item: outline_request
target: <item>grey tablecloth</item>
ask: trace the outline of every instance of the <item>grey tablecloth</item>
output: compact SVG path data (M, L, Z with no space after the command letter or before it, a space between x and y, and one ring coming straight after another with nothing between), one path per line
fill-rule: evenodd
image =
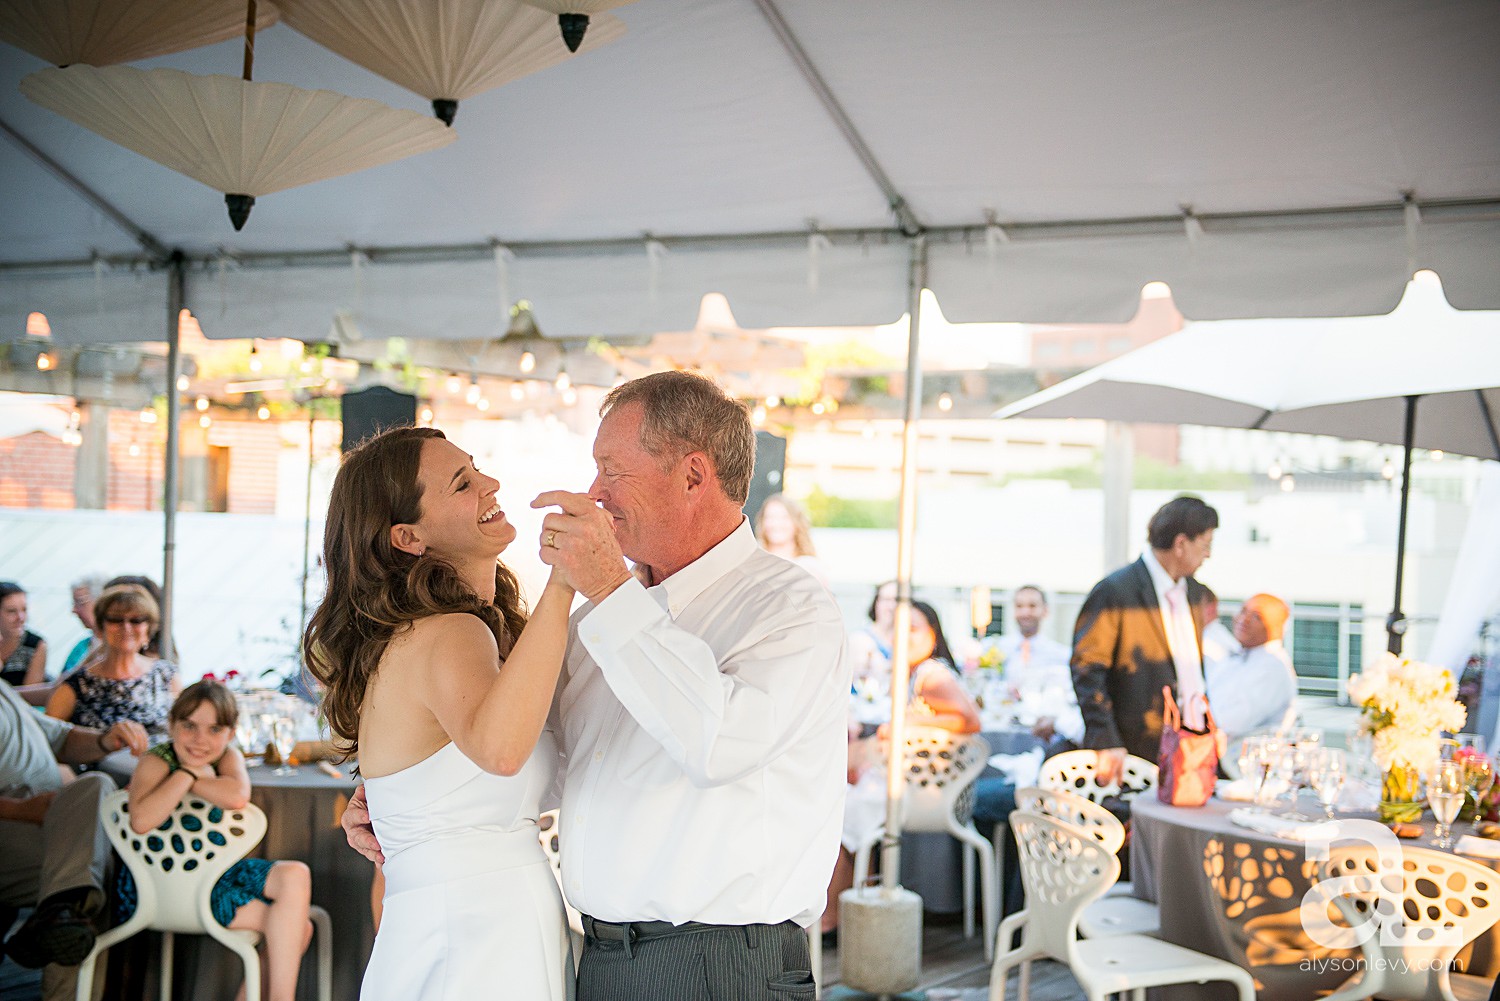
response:
M356 783L351 779L332 779L314 766L302 765L292 776L278 776L262 766L251 767L252 801L268 815L268 833L253 854L264 859L304 861L311 869L313 902L329 912L333 928L333 1001L356 1001L375 932L369 903L374 867L348 847L338 820ZM236 955L203 936L180 936L177 942L174 975L175 996L180 999L233 998L241 979L242 967ZM304 958L297 1001L316 1001L316 943ZM144 996L156 997L156 986L151 982Z
M901 885L921 896L925 910L941 914L957 913L963 911L961 843L944 833L905 834L902 839L901 866ZM1002 730L984 731L981 735L989 745L992 754L1018 754L1044 744L1026 729L1008 728ZM980 831L987 839L992 832ZM992 769L985 774L996 774ZM976 883L979 876L976 866Z
M1162 939L1235 963L1249 970L1257 981L1257 997L1263 1001L1306 1001L1338 986L1353 974L1349 969L1317 975L1298 968L1310 956L1356 958L1358 950L1342 953L1319 950L1304 936L1297 909L1312 881L1303 843L1275 838L1231 824L1227 815L1237 805L1214 799L1202 808L1173 808L1146 794L1132 801L1131 868L1136 895L1160 904ZM1463 972L1493 977L1500 974L1500 929L1493 929L1458 956ZM1152 997L1181 1001L1233 1001L1235 994L1227 983L1165 988L1152 992ZM1427 837L1410 843L1428 848ZM1499 869L1500 863L1478 860Z

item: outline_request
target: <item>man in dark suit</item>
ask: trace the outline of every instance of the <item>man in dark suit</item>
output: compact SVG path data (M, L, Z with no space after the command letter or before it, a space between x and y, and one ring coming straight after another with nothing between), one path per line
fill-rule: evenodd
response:
M1120 774L1127 752L1155 762L1159 749L1164 709L1163 686L1171 688L1180 706L1190 695L1204 693L1201 657L1201 635L1192 608L1199 586L1191 576L1210 555L1218 514L1199 498L1181 495L1157 510L1148 524L1148 548L1138 560L1110 574L1093 588L1082 606L1075 628L1072 664L1074 686L1086 727L1082 747L1100 751L1098 778L1106 784Z

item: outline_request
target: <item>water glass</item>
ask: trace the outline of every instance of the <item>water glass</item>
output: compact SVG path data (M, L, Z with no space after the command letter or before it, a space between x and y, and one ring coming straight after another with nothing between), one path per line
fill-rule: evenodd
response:
M1475 824L1476 832L1482 817L1482 803L1495 783L1495 768L1493 760L1480 751L1464 758L1465 785L1467 795L1473 800L1475 807ZM1483 747L1482 740L1478 746Z
M1312 755L1308 771L1308 778L1325 812L1326 817L1331 820L1335 818L1335 807L1346 780L1346 758L1342 751L1328 748L1321 748Z
M1435 828L1433 845L1441 850L1452 847L1452 825L1462 807L1466 795L1465 770L1461 762L1450 760L1439 760L1427 777L1427 798L1437 823Z
M284 715L274 717L272 725L272 741L281 759L281 765L273 773L280 776L297 774L298 770L290 765L290 756L296 745L296 725L293 717Z
M1239 759L1241 774L1254 785L1254 803L1257 808L1263 808L1264 794L1268 779L1281 751L1281 742L1276 738L1269 736L1253 736L1246 739L1243 743Z

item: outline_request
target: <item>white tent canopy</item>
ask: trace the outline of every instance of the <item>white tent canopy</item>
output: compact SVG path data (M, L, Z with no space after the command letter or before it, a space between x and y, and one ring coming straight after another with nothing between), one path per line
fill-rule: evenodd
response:
M1105 321L1130 317L1147 280L1167 281L1182 312L1195 318L1382 313L1394 307L1416 267L1436 269L1456 307L1500 308L1500 10L1489 0L1289 0L1279 5L1098 0L1062 5L891 0L798 4L743 0L642 0L617 12L628 32L616 42L465 102L457 142L439 152L263 198L243 233L230 230L218 194L26 102L15 85L43 64L17 49L0 50L0 160L7 206L0 219L0 321L18 333L18 313L46 311L60 341L159 336L165 283L142 265L180 247L192 262L186 298L211 336L325 336L333 311L386 300L390 327L437 337L480 338L497 329L500 297L530 299L543 331L569 337L687 328L704 292L723 291L745 325L891 322L904 310L909 232L927 234L927 280L951 320ZM426 102L278 25L258 37L256 78L331 89L423 111ZM146 62L205 73L234 71L240 49L236 41ZM92 202L40 163L45 156L97 197ZM357 282L347 247L369 255Z

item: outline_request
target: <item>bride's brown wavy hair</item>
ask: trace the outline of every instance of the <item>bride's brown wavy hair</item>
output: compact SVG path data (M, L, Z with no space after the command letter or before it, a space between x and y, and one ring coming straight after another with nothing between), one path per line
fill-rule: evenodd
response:
M366 690L393 635L420 619L442 613L470 613L482 619L494 635L503 660L526 623L526 611L516 576L497 560L495 573L496 595L493 604L482 601L447 562L430 554L417 557L396 548L390 539L393 525L417 523L421 517L420 455L425 441L446 437L434 428L408 427L388 430L363 442L344 457L332 489L323 545L328 590L306 627L301 650L308 670L326 689L321 708L345 756L357 754L360 714Z

